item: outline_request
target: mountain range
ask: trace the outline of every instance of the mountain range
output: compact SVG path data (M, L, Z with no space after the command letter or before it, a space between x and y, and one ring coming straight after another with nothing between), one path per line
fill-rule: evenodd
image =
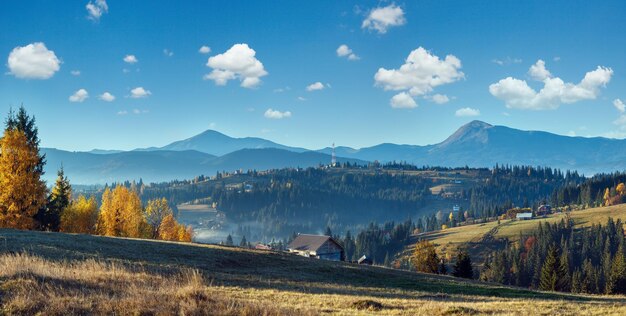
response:
M146 182L157 182L178 179L188 179L202 174L211 175L219 171L227 171L255 169L260 170L288 167L306 167L330 163L332 148L316 150L287 146L257 137L233 138L211 129L195 136L160 147L142 148L130 151L106 150L98 149L87 152L72 152L51 148L43 148L47 161L45 179L50 183L56 175L56 171L61 165L72 182L79 184L100 184L141 178ZM497 164L549 166L566 170L575 170L589 175L602 172L610 172L626 169L626 140L611 139L599 137L592 138L563 136L539 131L525 131L502 126L495 126L479 121L473 121L463 126L441 143L421 146L386 143L364 148L336 147L335 151L339 162L349 161L355 163L402 161L417 165L457 167L465 166L476 167L491 167Z

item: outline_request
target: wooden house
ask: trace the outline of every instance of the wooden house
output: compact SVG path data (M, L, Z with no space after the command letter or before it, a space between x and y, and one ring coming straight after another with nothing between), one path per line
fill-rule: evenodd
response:
M343 261L345 258L345 252L342 246L335 240L332 237L323 235L317 235L299 234L288 246L287 248L290 253L294 253L302 256L335 261Z

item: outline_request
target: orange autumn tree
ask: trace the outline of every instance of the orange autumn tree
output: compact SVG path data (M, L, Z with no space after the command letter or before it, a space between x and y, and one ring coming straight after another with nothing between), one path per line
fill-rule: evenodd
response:
M159 228L165 217L172 215L173 220L173 212L165 198L158 199L149 200L146 207L144 212L147 222L151 228L151 238L159 238Z
M112 190L108 187L103 194L98 223L98 232L103 235L108 236L113 236L137 238L150 238L150 232L149 226L144 218L140 199L137 193L123 186L119 185Z
M164 217L158 229L158 239L170 241L176 241L191 242L193 234L191 227L186 227L178 223L174 218L173 214L169 214Z
M61 232L89 234L96 234L96 226L98 219L98 209L97 202L93 196L88 199L84 196L80 195L77 200L71 202L69 206L63 210L61 214L60 227Z
M0 227L5 227L21 229L32 229L34 225L33 218L46 202L46 184L40 179L41 173L38 168L41 159L37 147L30 144L25 133L15 128L8 128L0 141Z

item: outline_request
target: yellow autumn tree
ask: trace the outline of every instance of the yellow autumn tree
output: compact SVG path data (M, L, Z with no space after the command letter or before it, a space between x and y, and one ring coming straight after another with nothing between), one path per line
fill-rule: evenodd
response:
M193 231L191 226L186 227L183 225L179 225L178 236L178 240L182 242L191 242L192 240L193 235Z
M96 226L98 219L98 209L97 202L93 196L88 199L84 196L80 195L77 200L71 202L69 206L63 210L61 214L60 231L62 232L88 234L96 234Z
M435 245L428 241L424 240L417 243L414 250L411 260L413 265L418 272L431 273L438 273L439 269L439 264L440 260L436 252Z
M140 199L136 192L129 189L123 186L119 185L112 190L107 188L103 194L98 223L98 232L103 235L108 236L115 236L137 238L149 238L149 227L144 218Z
M616 191L620 196L625 194L623 193L626 193L626 187L624 183L619 183L616 188Z
M40 159L37 147L30 145L24 132L17 129L7 129L0 141L0 227L5 227L21 229L33 229L34 222L33 217L46 202L46 184L40 178L41 173L37 171Z
M171 213L170 215L165 216L159 226L158 233L159 234L158 238L162 240L173 241L177 241L179 237L179 226Z
M609 206L610 204L610 192L609 188L606 188L604 193L603 197L605 204L605 206Z
M159 235L158 231L160 225L165 217L169 215L173 215L172 209L169 206L167 199L163 198L159 199L149 200L145 209L144 213L147 223L150 227L151 231L151 238L158 238Z

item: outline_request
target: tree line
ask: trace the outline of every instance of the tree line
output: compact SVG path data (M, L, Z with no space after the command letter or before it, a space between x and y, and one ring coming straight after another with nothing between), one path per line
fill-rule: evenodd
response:
M31 230L57 231L74 233L97 234L108 236L115 236L183 241L191 241L193 233L190 227L185 227L177 222L166 199L155 199L148 201L145 207L141 203L138 192L119 185L112 189L108 187L102 195L101 204L98 208L95 197L87 197L83 195L73 196L69 180L64 174L62 167L59 171L54 186L49 191L43 178L45 162L45 156L40 153L38 132L34 117L28 115L24 107L20 107L17 113L10 111L5 122L5 128L0 141L0 227Z

